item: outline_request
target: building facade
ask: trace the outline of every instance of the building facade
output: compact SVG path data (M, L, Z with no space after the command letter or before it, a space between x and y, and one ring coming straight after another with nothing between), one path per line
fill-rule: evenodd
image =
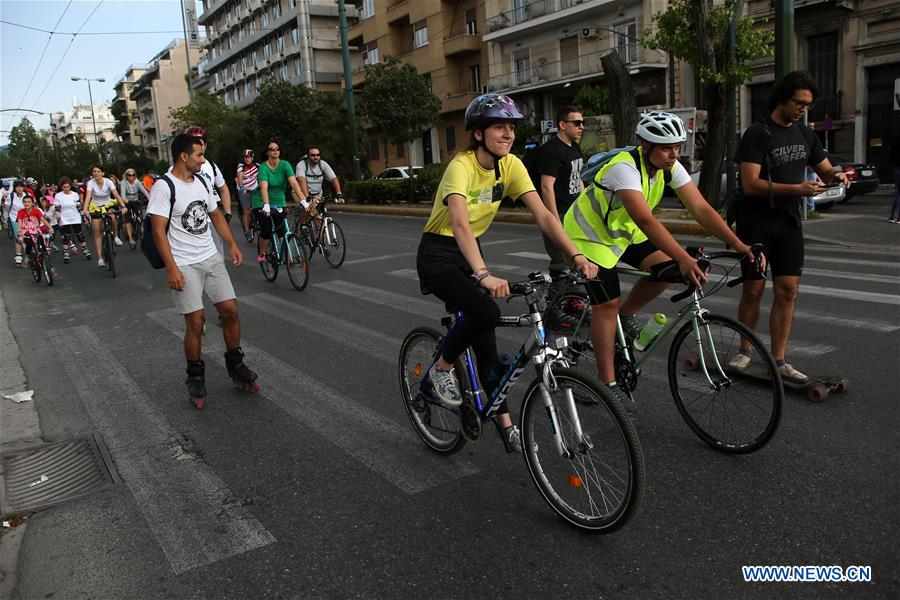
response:
M93 112L91 105L81 105L75 104L71 111L50 113L50 128L52 141L62 146L72 144L80 134L83 134L88 144L94 145L101 144L106 141L117 140L118 136L115 130L116 121L109 107L101 105L93 105Z
M208 57L202 75L208 79L209 90L230 106L242 107L251 104L265 79L272 77L318 90L337 91L341 89L343 67L338 25L338 6L335 0L203 0L203 12L198 21L206 28Z
M179 39L172 42L152 59L148 69L134 82L130 96L137 111L141 142L147 156L155 160L167 160L171 162L169 142L173 136L171 110L187 105L190 101L190 92L186 78L189 58L191 65L197 65L201 56L199 50L188 49L183 39Z
M883 183L892 181L892 169L889 157L890 146L900 133L900 102L894 96L900 83L900 3L889 0L795 0L795 17L794 63L797 68L809 71L817 81L819 96L807 115L816 132L839 161L875 163ZM767 100L774 77L774 60L770 58L755 64L752 81L740 90L740 129L744 128L768 114ZM775 16L769 0L750 0L745 9L763 26L770 26Z
M441 99L441 124L422 133L422 137L409 145L386 145L377 131L370 131L368 142L368 158L371 171L376 174L387 166L411 165L420 166L447 161L452 154L468 145L463 123L464 110L471 101L487 87L487 56L481 39L485 18L484 3L476 0L356 0L358 19L349 29L349 43L359 51L352 59L353 68L352 79L354 88L362 87L365 79L365 66L380 62L387 56L395 56L415 66L419 73L432 79L432 92Z
M114 90L116 95L111 107L111 111L116 119L115 131L124 144L141 145L141 132L136 103L131 99L131 93L135 84L141 76L152 67L147 64L133 64L128 68L123 76L115 83Z

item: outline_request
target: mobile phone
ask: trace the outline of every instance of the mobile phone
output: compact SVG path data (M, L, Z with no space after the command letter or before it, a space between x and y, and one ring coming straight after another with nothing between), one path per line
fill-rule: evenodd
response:
M838 182L830 184L826 184L822 183L818 186L825 189L831 189L839 187L844 184L842 182Z

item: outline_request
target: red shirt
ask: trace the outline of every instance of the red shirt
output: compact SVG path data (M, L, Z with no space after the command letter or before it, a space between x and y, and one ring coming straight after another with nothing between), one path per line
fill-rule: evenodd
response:
M41 220L44 216L43 211L37 207L33 207L29 213L26 209L21 209L16 217L16 221L20 223L23 234L37 234L46 229Z

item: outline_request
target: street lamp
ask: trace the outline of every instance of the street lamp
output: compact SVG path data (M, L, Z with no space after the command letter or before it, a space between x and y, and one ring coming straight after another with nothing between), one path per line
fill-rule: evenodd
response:
M89 97L91 108L91 112L93 128L93 132L95 137L95 143L97 147L98 156L102 159L100 151L100 146L95 117L94 107L92 98L91 81L101 82L105 82L105 78L87 78L72 76L70 80L78 82L82 80L88 82L89 93Z
M47 114L46 113L34 110L22 108L10 108L6 109L0 109L0 112L29 112L41 115Z

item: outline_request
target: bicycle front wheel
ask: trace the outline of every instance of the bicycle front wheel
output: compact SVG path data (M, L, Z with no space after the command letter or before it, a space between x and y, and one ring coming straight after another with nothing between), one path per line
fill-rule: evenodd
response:
M258 263L265 279L270 282L274 282L278 274L278 262L273 250L274 241L271 239L264 260Z
M699 338L694 330L694 321L687 322L676 334L671 345L668 360L668 376L671 392L680 413L692 430L706 443L720 451L736 454L753 452L764 446L772 437L778 427L784 392L782 382L772 356L754 333L741 323L729 318L710 314L697 321ZM759 364L768 381L751 379L730 370L729 361L738 353L742 336L751 343L753 361Z
M48 286L52 286L54 283L54 279L53 268L49 252L44 251L42 258L42 267L44 278Z
M321 245L325 259L331 267L336 268L340 267L344 262L346 255L346 241L342 230L339 224L329 217L326 217L323 225L322 234Z
M289 235L284 242L283 246L286 270L290 281L292 285L297 291L301 291L307 286L309 277L308 267L308 263L296 239L293 235Z
M416 433L429 448L440 454L452 454L458 451L464 446L466 441L460 429L460 420L458 414L430 400L430 384L425 380L429 368L434 360L441 334L432 328L420 327L409 332L402 343L399 358L399 380L404 407ZM461 369L454 369L455 374L461 373Z
M643 493L644 467L642 450L634 427L621 406L604 387L575 369L554 367L552 372L557 385L556 390L548 390L549 399L544 396L545 385L538 377L525 392L521 421L521 430L526 463L536 486L552 509L573 526L589 532L607 533L622 527L635 513ZM557 424L562 448L562 454L556 443ZM555 411L557 423L551 417Z
M110 234L105 235L104 250L106 257L107 268L114 279L116 277L116 273L114 260L115 248L113 236Z

